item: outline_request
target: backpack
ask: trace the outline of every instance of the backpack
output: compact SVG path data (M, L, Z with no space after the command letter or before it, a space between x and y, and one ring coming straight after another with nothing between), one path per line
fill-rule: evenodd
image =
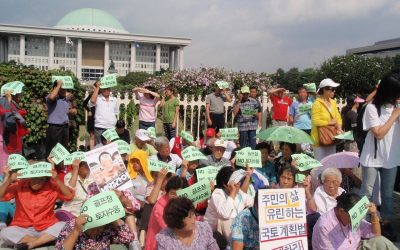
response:
M366 108L368 104L366 102L361 108L359 112L358 113L357 120L356 135L356 140L357 146L359 150L359 156L361 156L362 151L365 141L367 135L369 131L370 130L364 131L363 128L363 118L365 111ZM374 157L376 160L377 150L377 140L374 136L374 149L375 147ZM381 112L381 108L377 109L378 115L380 118Z

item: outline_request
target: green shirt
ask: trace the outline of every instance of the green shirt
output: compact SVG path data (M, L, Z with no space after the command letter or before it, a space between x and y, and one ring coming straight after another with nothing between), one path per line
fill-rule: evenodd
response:
M157 154L157 150L150 144L147 144L147 142L141 150L145 151L149 156L155 155ZM132 153L137 150L139 150L139 149L134 142L130 145L131 149L131 153Z
M163 123L173 123L175 116L175 112L176 106L179 106L179 101L178 99L174 97L173 99L169 99L165 101L165 104L163 108Z

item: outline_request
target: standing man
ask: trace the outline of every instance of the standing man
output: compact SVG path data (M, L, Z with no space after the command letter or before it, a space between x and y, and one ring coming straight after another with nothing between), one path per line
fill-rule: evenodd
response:
M261 127L261 117L260 106L258 102L253 98L249 97L250 91L249 86L244 86L241 88L239 100L235 104L233 109L233 113L237 118L239 134L240 147L251 147L254 151L256 144L256 133L257 127Z
M304 131L305 132L309 134L311 133L311 117L312 101L308 99L308 95L307 91L305 87L300 87L298 90L298 97L296 101L294 101L290 107L289 112L289 125Z
M207 123L208 127L219 128L224 128L225 126L225 111L224 102L231 102L231 97L228 92L228 88L223 88L227 86L223 86L222 84L215 84L217 85L214 90L214 92L206 96L206 115Z
M94 130L95 138L95 145L101 143L101 136L106 129L115 128L117 122L117 118L119 113L119 105L116 97L110 96L111 91L110 88L105 88L101 89L101 84L98 80L95 84L95 88L91 98L88 104L88 108L96 107L95 118Z
M278 88L272 89L268 92L268 93L273 104L272 125L275 126L285 126L287 125L288 117L288 110L291 104L292 104L292 100L287 96L285 96L285 88L279 87Z
M62 144L66 148L68 148L69 140L69 115L75 116L77 112L76 106L74 106L70 103L73 97L72 94L61 88L63 83L61 80L58 80L53 82L53 88L50 94L46 98L46 102L48 113L48 117L47 122L48 124L46 142L46 157L49 155L54 146L58 143Z
M168 85L165 91L165 95L162 98L160 104L162 111L163 124L165 136L170 140L176 136L176 129L178 121L179 115L179 101L175 96L175 89L173 85Z

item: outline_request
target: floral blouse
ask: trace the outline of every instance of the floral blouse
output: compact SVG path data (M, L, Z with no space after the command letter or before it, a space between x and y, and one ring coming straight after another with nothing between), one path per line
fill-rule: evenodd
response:
M172 230L168 227L164 229L156 235L157 245L157 250L219 250L218 246L215 239L213 238L213 234L211 229L209 225L205 222L201 222L197 221L196 224L195 235L191 245L190 246L184 245L176 237Z
M127 225L124 224L115 229L111 224L108 224L101 233L101 234L93 238L91 238L83 232L81 232L74 246L74 250L94 250L92 249L101 250L106 250L110 249L110 244L128 244L134 240L134 236ZM64 241L72 231L75 225L75 220L71 220L65 225L58 237L56 241L55 249L60 250L64 250L63 243Z

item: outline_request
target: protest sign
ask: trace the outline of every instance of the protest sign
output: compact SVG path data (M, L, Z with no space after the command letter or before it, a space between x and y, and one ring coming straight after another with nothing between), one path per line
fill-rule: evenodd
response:
M157 138L156 137L156 132L155 127L149 127L147 130L148 136L153 139Z
M118 150L121 155L124 154L129 154L131 153L131 149L130 145L125 141L120 139L118 141L117 139L114 143L118 144L117 145Z
M238 128L224 128L226 129L222 129L218 130L221 132L221 138L224 140L236 140L240 137L239 136Z
M306 90L307 92L316 93L316 84L314 83L306 83L302 85L304 86L302 87L306 88Z
M64 161L64 165L70 165L76 160L82 161L86 161L85 153L83 152L77 151L72 153L66 157L65 157Z
M305 175L298 173L295 175L295 182L298 183L304 183L304 181L306 177Z
M247 165L250 167L256 168L260 168L262 167L261 156L261 152L258 150L251 150L250 146L236 152L235 161L236 165L239 166L243 167L247 167Z
M128 173L122 158L118 150L117 144L113 142L104 146L97 148L85 153L86 159L91 172L91 175L95 181L98 187L101 192L111 190L113 189L124 190L133 186L131 179Z
M10 154L8 158L7 164L10 168L11 170L15 170L27 168L29 165L28 161L21 155L19 154Z
M300 171L304 171L317 167L322 166L322 164L317 160L316 160L305 154L292 154L292 160L296 162L297 163L297 167Z
M11 91L11 94L14 95L22 93L22 90L25 84L19 81L14 81L12 82L7 83L3 85L2 84L1 91L1 96L5 96L5 95L7 91Z
M257 114L258 112L258 110L256 109L241 109L241 114L245 116L253 116Z
M175 173L176 170L175 167L172 166L167 163L161 161L155 160L150 160L149 158L148 162L148 166L150 171L154 171L158 172L162 169L164 168L168 170L168 172Z
M102 135L107 141L112 141L118 139L119 139L119 135L118 134L114 128L110 128L110 129L105 130Z
M204 181L198 182L184 189L179 190L177 191L177 195L181 197L185 197L189 199L193 202L194 205L197 205L198 203L207 199L211 196L211 192L210 183L208 180L202 180Z
M74 89L74 84L71 76L52 76L52 82L60 80L62 81L62 85L61 88L64 89Z
M314 104L310 103L304 103L306 104L300 103L298 107L298 112L299 114L303 114L311 112L312 109L312 105Z
M52 168L52 164L45 162L39 162L34 164L33 164L24 169L21 169L17 172L21 175L18 176L19 179L29 178L44 177L51 177L52 175L52 171L51 173Z
M259 190L258 205L259 217L260 249L287 249L286 246L297 246L299 247L294 249L308 249L307 240L306 207L305 192L303 188L295 188L291 189L265 189Z
M59 143L57 143L55 147L51 150L50 155L50 156L56 165L63 161L69 154L68 150L61 144Z
M351 220L352 230L353 232L357 230L359 227L361 223L362 219L364 219L368 212L369 204L370 203L367 197L365 195L360 201L359 200L355 206L350 209L348 213L349 213Z
M212 166L209 166L205 167L196 169L196 171L197 181L200 182L204 180L210 181L214 181L220 169L219 167Z
M199 149L193 146L188 146L190 147L186 147L182 152L182 157L184 160L191 161L199 160L203 159L207 159L207 158L204 154L199 151Z
M125 211L123 206L114 191L106 191L93 196L85 201L82 205L80 213L88 216L86 222L83 227L83 231L93 228L99 227L108 224L117 220L125 216Z
M185 140L191 143L194 142L194 138L193 135L192 135L189 133L185 131L181 131L180 136Z
M217 81L216 83L219 89L225 89L229 88L229 83L225 81Z
M101 78L100 79L101 84L100 85L100 89L104 89L111 88L117 86L117 79L116 74L109 74L111 75L107 75Z
M342 134L338 134L340 135L335 136L336 139L347 140L353 141L354 139L353 132L351 131L349 131Z

